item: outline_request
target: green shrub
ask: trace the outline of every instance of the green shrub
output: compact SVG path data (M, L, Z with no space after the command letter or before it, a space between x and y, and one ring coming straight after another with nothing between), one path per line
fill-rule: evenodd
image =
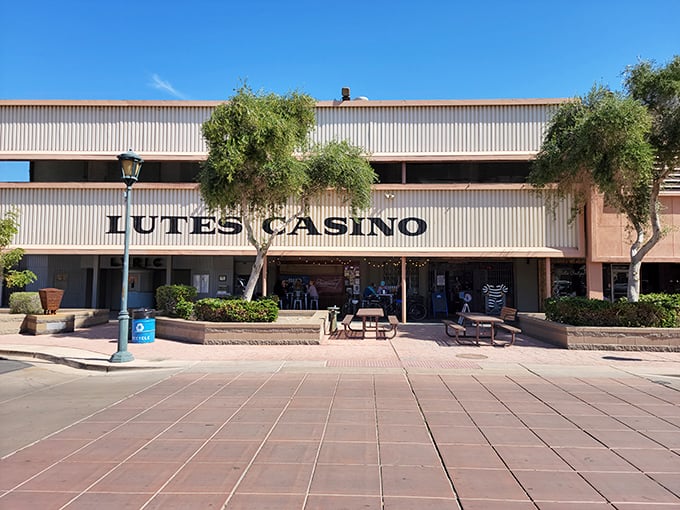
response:
M187 320L192 319L194 314L194 303L190 301L180 300L175 307L174 313L175 313L177 317Z
M215 322L274 322L278 316L278 306L275 301L268 299L263 299L255 301L246 301L242 299L232 299L206 298L197 301L194 306L194 312L197 320Z
M166 315L174 317L188 318L191 314L190 310L187 316L186 314L190 307L187 303L192 304L196 300L197 292L196 287L185 285L164 285L156 289L156 307Z
M15 292L10 295L9 300L10 313L17 314L42 314L43 310L39 294L38 292Z
M678 327L680 306L677 306L673 303L680 303L680 298L667 297L645 298L636 303L628 302L624 300L613 303L607 301L577 297L564 297L562 298L549 298L546 302L546 319L556 322L578 326L625 327Z
M664 311L662 319L662 327L680 327L680 294L669 294L655 293L653 294L649 294L641 295L639 301L642 303L652 303L660 305Z

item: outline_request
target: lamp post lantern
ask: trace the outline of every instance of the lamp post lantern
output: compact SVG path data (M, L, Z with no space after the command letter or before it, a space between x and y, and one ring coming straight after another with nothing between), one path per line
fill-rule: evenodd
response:
M130 194L132 186L138 179L143 160L140 156L131 150L116 156L119 160L121 172L121 177L126 186L125 194L124 243L123 268L121 291L121 305L118 317L119 330L118 337L117 352L110 357L110 362L115 363L128 362L134 360L133 356L127 349L130 317L127 304L128 298L129 252L130 208Z

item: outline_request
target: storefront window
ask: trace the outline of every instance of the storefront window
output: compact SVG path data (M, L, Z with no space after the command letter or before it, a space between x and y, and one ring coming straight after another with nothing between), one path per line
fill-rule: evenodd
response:
M552 287L552 297L581 296L586 296L585 264L578 263L572 264L553 264L551 273Z

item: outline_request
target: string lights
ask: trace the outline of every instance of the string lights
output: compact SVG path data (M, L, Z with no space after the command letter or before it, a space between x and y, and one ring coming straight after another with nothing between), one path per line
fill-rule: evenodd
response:
M393 259L377 260L373 258L354 258L348 259L335 257L325 258L295 257L271 257L267 260L269 264L279 266L283 263L288 264L301 264L322 266L329 265L356 266L363 262L369 267L374 268L400 267L401 263L401 259ZM423 259L407 259L407 267L424 268L431 262L429 258Z

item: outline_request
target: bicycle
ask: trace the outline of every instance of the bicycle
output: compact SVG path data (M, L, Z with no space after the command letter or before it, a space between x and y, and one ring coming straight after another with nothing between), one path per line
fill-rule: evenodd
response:
M357 311L359 300L348 293L346 301L342 305L340 313L341 317L348 315L354 315Z
M406 316L409 321L419 321L424 320L427 316L427 309L424 303L422 296L416 294L407 296ZM399 300L391 304L390 309L390 313L398 316L401 321L401 301Z
M414 321L419 321L424 320L427 316L427 309L423 301L422 296L418 295L414 295L407 298L407 319Z

